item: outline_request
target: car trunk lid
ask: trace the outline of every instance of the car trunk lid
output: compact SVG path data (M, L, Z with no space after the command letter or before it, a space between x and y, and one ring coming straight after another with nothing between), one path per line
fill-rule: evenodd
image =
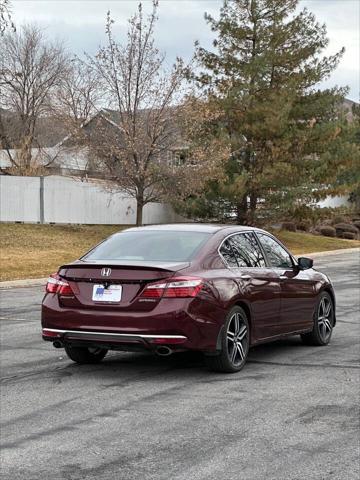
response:
M160 300L156 298L143 300L138 297L147 284L164 279L169 278L179 271L187 268L190 264L186 262L181 262L161 263L125 261L105 262L95 261L91 262L79 261L71 264L62 266L59 270L59 275L68 282L74 292L73 296L60 296L60 302L63 306L70 307L114 310L151 310ZM93 294L97 287L95 286L103 286L111 289L115 285L120 286L114 288L121 288L121 297L120 301L113 302L97 301L93 300Z

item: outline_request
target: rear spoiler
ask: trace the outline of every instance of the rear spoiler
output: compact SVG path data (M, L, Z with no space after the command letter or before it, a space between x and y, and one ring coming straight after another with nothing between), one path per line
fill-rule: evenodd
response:
M81 281L85 279L92 282L95 279L104 280L101 270L105 267L111 270L111 282L123 280L134 281L153 281L174 275L179 271L184 269L190 265L189 263L179 262L157 264L150 262L141 262L137 263L133 262L87 262L80 261L64 265L59 269L59 275L68 280Z
M153 262L143 261L98 261L87 262L83 261L77 261L72 263L63 265L59 267L59 274L61 270L82 268L83 269L89 269L105 267L110 267L116 269L122 268L131 269L138 270L136 269L149 270L172 271L176 271L181 270L190 266L190 262L161 262L157 263Z

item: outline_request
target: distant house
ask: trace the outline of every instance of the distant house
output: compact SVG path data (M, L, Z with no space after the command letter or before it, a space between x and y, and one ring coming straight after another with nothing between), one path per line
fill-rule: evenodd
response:
M104 172L84 139L88 137L96 137L98 130L104 132L110 136L119 135L119 113L109 109L103 109L81 125L83 137L82 141L76 136L69 134L63 122L55 117L41 117L38 121L35 134L36 142L32 147L32 156L36 164L43 167L46 173L50 175L78 176L82 177L103 178L107 176ZM16 147L19 143L20 136L19 131L19 123L15 114L7 110L0 109L2 125L9 142L8 149L3 144L0 150L0 173L4 174L12 168L10 157L16 158L17 152ZM165 151L161 160L175 167L183 165L185 161L187 147L170 115L168 120L171 124L169 139L169 148ZM346 98L339 109L346 117L349 122L353 122L353 107L360 105Z
M37 123L34 137L37 139L32 144L31 152L34 165L41 166L44 168L47 174L74 175L84 175L87 169L88 160L86 152L81 151L77 148L65 148L64 141L67 137L68 132L64 124L61 120L54 117L40 117ZM13 165L11 158L16 161L19 150L17 148L20 142L21 134L18 120L14 113L2 109L0 112L2 125L7 143L0 151L0 166L2 174L10 171Z
M359 103L353 101L349 99L345 99L340 107L340 112L342 112L345 116L348 122L352 123L354 118L353 109L355 107L359 107Z
M78 176L86 176L96 178L102 178L106 176L88 145L87 138L95 138L99 131L110 137L119 136L119 113L109 109L103 109L81 125L81 135L72 135L67 132L60 120L50 117L42 117L37 124L36 133L37 144L32 146L32 157L35 164L44 168L47 174ZM17 151L16 146L19 142L18 128L15 115L11 112L2 110L2 120L7 137L10 141L10 146L0 150L0 169L3 174L10 170L12 166L11 158L16 159ZM177 127L171 129L169 149L165 152L161 160L178 167L184 162L184 141L180 139Z

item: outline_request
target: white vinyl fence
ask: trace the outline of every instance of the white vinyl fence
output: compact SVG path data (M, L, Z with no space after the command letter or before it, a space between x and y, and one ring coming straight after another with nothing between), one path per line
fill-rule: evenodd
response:
M103 186L93 181L82 181L76 178L56 176L36 177L6 176L1 175L0 180L0 222L58 223L91 224L136 224L136 201L123 193L111 193L105 190ZM143 219L143 224L174 223L186 220L175 213L169 205L157 203L151 203L144 206Z

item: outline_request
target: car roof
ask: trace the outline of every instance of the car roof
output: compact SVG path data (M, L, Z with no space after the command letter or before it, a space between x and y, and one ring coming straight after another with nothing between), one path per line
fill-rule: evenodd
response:
M213 233L213 234L222 230L237 231L259 230L253 227L237 225L229 225L197 223L175 223L177 224L172 224L150 225L146 226L136 227L129 228L122 231L174 231L185 232L187 231L192 232Z

